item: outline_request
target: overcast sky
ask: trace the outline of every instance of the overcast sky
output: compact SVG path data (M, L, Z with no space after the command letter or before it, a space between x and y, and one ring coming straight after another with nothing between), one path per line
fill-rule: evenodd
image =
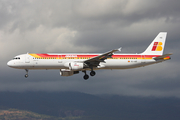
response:
M50 0L0 0L0 56L1 60L0 65L0 91L78 91L93 94L115 94L133 96L158 96L156 97L173 96L180 97L180 81L179 76L180 66L179 62L180 56L179 50L180 42L180 0ZM35 70L29 71L29 78L24 78L25 71L13 69L7 66L7 62L17 55L29 52L32 53L47 53L54 52L58 53L65 52L80 52L96 53L105 52L117 48L122 47L122 53L138 53L143 52L156 36L160 32L168 32L166 44L165 53L173 53L171 60L161 63L145 67L127 70L103 70L97 71L97 75L91 78L87 81L83 81L83 73L69 77L63 77L59 75L59 70Z

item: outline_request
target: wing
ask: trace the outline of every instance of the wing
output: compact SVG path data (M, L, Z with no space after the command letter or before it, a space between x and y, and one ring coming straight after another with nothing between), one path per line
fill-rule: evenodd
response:
M111 56L115 53L113 52L121 51L121 48L117 49L115 49L107 52L95 57L89 59L84 61L84 63L85 63L90 67L95 67L99 66L99 63L102 62L106 62L103 60L106 60L108 58L113 58Z
M169 56L173 54L171 53L169 54L165 54L161 56L155 57L152 59L159 60L163 60L161 59L166 60L171 58Z

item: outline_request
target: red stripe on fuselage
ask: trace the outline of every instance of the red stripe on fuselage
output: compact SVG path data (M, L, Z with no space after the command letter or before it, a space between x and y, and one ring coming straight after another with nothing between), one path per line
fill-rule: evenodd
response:
M60 55L55 55L43 54L37 54L38 56L43 57L58 57Z

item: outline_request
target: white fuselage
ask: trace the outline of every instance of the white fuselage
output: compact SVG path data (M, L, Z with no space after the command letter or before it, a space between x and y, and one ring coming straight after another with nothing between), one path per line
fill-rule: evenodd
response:
M20 69L68 69L67 63L76 62L82 62L90 58L87 56L92 56L90 55L97 56L101 54L48 54L49 55L55 55L59 57L35 57L30 55L32 54L23 54L17 56L12 60L7 63L9 67ZM95 69L128 69L145 66L151 64L153 64L158 62L165 61L163 60L157 61L153 59L153 57L157 57L157 55L150 55L132 54L116 54L112 56L113 57L106 60L104 61L106 62L101 62L98 67L94 68ZM87 57L78 57L76 56L81 55L85 56L86 55ZM69 55L69 57L64 57L62 58L63 55L65 56ZM18 58L20 59L15 59Z

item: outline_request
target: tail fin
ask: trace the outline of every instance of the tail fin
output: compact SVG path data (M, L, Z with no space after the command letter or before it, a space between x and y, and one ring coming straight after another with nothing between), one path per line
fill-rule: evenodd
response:
M167 34L167 32L160 32L153 41L148 47L142 54L145 55L163 55L164 48Z

